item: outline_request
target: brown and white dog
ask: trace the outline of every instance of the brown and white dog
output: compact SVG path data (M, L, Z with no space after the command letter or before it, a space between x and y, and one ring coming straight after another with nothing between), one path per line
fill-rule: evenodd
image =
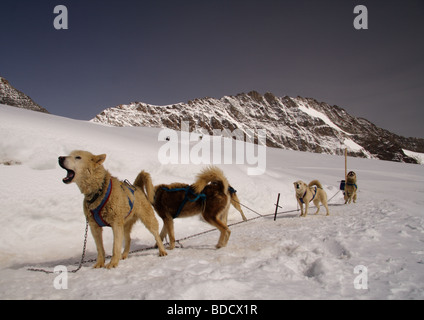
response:
M356 173L352 171L350 171L347 175L346 179L345 186L344 194L345 204L349 203L349 205L353 199L354 204L355 202L356 204L357 196L357 188L358 190L357 184L357 180Z
M109 173L102 165L106 158L106 154L94 155L86 151L74 151L68 156L59 157L59 165L67 171L67 175L62 181L67 184L75 182L85 197L83 203L84 213L89 223L91 231L97 247L97 261L93 268L100 268L105 266L105 252L102 237L102 227L107 226L112 228L114 237L113 250L113 255L110 262L105 268L115 268L118 264L120 259L126 259L129 253L131 239L130 232L135 222L139 219L153 235L159 248L159 256L167 255L159 235L159 224L155 216L154 211L145 194L143 189L135 188L118 180ZM125 240L125 249L121 256L122 241Z
M300 206L301 210L301 216L305 217L308 213L309 204L312 200L317 209L317 210L314 214L318 214L320 210L320 202L323 204L327 211L327 216L329 215L329 211L327 201L327 195L323 188L321 184L318 180L313 180L307 186L306 183L300 180L293 183L294 185L296 198ZM305 213L303 210L303 203L305 206Z
M222 171L217 167L211 166L202 171L197 177L196 181L191 185L181 183L163 184L153 187L150 175L142 172L137 177L134 184L140 188L145 188L149 199L153 205L156 211L163 221L164 225L160 234L162 241L168 233L170 243L168 248L172 250L175 246L175 239L173 218L181 217L188 217L201 214L205 221L218 229L221 233L219 240L216 246L218 248L225 247L229 239L231 232L227 225L227 218L230 202L239 211L242 216L243 220L247 220L240 206L239 200L234 190L229 184Z

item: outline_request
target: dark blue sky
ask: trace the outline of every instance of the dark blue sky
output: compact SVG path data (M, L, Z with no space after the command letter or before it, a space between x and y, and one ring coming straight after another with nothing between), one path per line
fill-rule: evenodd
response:
M337 0L208 0L122 0L118 1L96 0L1 0L0 5L0 75L8 79L13 86L29 95L39 104L55 114L78 119L90 119L105 108L136 101L160 105L176 103L207 96L216 98L254 90L264 93L269 91L278 96L284 95L309 97L345 108L350 114L363 117L386 129L405 136L424 137L423 115L424 85L424 0L365 0L361 1ZM357 30L353 28L354 8L358 3L368 7L369 30ZM53 26L54 15L53 10L56 5L64 5L68 8L69 30L56 30Z

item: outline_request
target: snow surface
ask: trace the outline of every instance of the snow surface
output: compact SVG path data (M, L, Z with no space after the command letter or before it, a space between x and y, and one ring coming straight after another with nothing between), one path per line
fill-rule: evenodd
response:
M422 153L414 152L409 150L403 149L402 149L405 154L410 157L416 159L419 164L424 164L424 154Z
M343 144L350 150L357 152L361 152L371 159L374 158L372 155L361 146L353 141L354 140L348 139L346 137Z
M335 124L324 114L312 108L310 108L303 103L300 99L295 99L296 101L299 105L299 109L311 116L322 120L329 126L337 130L338 131L345 133L347 135L351 135L351 134L346 132L339 127Z
M330 202L330 216L309 214L306 218L298 218L298 212L281 213L275 222L272 216L262 217L230 227L232 233L227 247L215 250L219 232L215 231L180 242L183 247L168 251L167 257L159 257L156 249L133 253L114 270L91 269L92 262L84 264L80 272L68 274L68 289L58 290L53 286L56 275L27 271L28 267L35 266L51 270L58 265L66 265L69 271L75 269L81 256L85 223L82 211L82 196L75 184L66 185L61 182L66 173L57 165L57 156L68 154L72 149L85 149L95 153L107 153L105 167L118 178L133 180L141 169L151 173L154 183L191 182L204 165L161 165L157 159L158 151L164 142L158 140L160 129L142 128L116 128L39 113L0 105L0 295L0 299L376 299L424 299L424 166L355 158L348 158L349 169L357 172L359 192L357 204L345 205L339 190L339 181L344 175L344 157L267 148L267 166L264 175L247 176L248 165L220 165L245 205L263 214L273 213L277 194L281 193L280 203L285 211L296 209L292 182L301 179L307 182L313 179L320 179L329 197L336 195ZM212 228L197 217L176 220L176 238L180 239ZM132 251L154 245L153 237L139 222L132 231ZM354 274L354 268L361 265L367 267L368 289L355 289L354 279L365 274ZM97 257L94 241L89 233L86 260ZM113 240L110 228L104 231L105 250L110 254ZM242 218L234 208L230 210L229 223L239 222ZM247 218L257 218L256 214L244 208Z

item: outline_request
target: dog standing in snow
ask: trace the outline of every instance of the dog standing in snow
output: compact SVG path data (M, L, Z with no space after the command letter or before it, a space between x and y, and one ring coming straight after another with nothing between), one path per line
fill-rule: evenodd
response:
M86 151L73 151L69 156L59 157L59 165L68 172L63 181L66 185L75 182L85 197L83 203L84 213L89 223L92 234L96 244L98 255L94 268L100 268L105 266L105 252L103 245L102 232L104 225L112 228L114 237L113 254L110 263L106 265L108 269L117 267L120 259L126 259L129 253L131 239L130 232L135 222L139 219L154 236L159 249L159 256L167 255L159 235L159 225L152 207L143 190L122 182L112 176L102 165L107 155L94 155ZM121 256L122 243L125 239L125 249Z
M308 213L309 204L312 200L317 209L317 210L314 214L318 214L320 210L320 202L323 204L327 211L327 216L329 215L329 211L327 201L327 195L323 188L321 184L318 180L313 180L307 186L306 183L300 180L295 182L294 183L295 193L296 197L301 209L301 216L305 217ZM305 206L305 212L303 209L303 203Z
M157 213L163 219L164 225L160 234L162 241L168 233L170 242L169 249L172 250L175 246L174 224L173 219L187 217L201 214L205 221L218 229L221 233L218 243L215 248L225 247L229 239L231 232L228 227L227 222L228 211L231 203L238 210L245 221L247 220L242 211L236 192L230 185L222 170L217 167L212 166L205 169L198 175L196 181L191 185L182 183L162 184L154 187L149 176L142 172L137 177L134 184L140 188L146 188L146 192Z
M356 204L357 196L357 178L355 172L351 171L347 174L346 180L344 194L345 204L349 203L349 205L353 199L354 204L355 202Z

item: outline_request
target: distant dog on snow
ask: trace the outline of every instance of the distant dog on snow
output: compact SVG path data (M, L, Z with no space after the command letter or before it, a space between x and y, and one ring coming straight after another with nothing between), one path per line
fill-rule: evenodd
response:
M139 174L134 183L137 186L141 188L145 187L149 198L159 216L163 219L164 225L160 235L163 240L168 233L170 244L169 249L172 250L175 246L174 224L173 219L180 217L190 217L201 213L205 221L217 228L221 233L217 246L217 248L225 247L229 239L231 232L227 225L227 218L230 202L241 214L244 221L246 219L240 206L239 201L234 189L232 189L222 171L218 168L212 166L202 171L197 177L196 182L191 185L181 183L163 184L153 187L150 177L143 172Z
M320 211L320 202L323 204L327 211L327 215L329 215L329 211L327 201L327 195L322 186L320 182L316 180L311 181L307 186L305 182L299 180L299 181L294 182L294 185L296 197L301 209L301 216L307 217L306 216L308 213L309 204L312 200L317 209L316 214ZM305 213L303 210L303 204L305 204Z
M85 197L83 204L84 213L89 222L90 228L97 247L98 256L94 268L105 267L105 254L102 237L102 227L107 226L112 228L114 237L113 250L113 255L110 262L105 268L113 268L117 266L121 258L126 259L129 253L131 239L130 232L135 222L140 219L146 227L154 236L159 249L159 256L167 255L159 235L159 225L152 207L142 189L135 188L120 181L109 173L102 165L107 155L94 155L86 151L73 151L69 156L59 157L59 165L67 171L67 175L62 181L67 184L75 182ZM125 248L121 257L122 240L125 240Z
M346 180L344 194L345 204L349 203L353 200L354 203L356 203L357 197L357 178L355 172L351 171L347 174Z

